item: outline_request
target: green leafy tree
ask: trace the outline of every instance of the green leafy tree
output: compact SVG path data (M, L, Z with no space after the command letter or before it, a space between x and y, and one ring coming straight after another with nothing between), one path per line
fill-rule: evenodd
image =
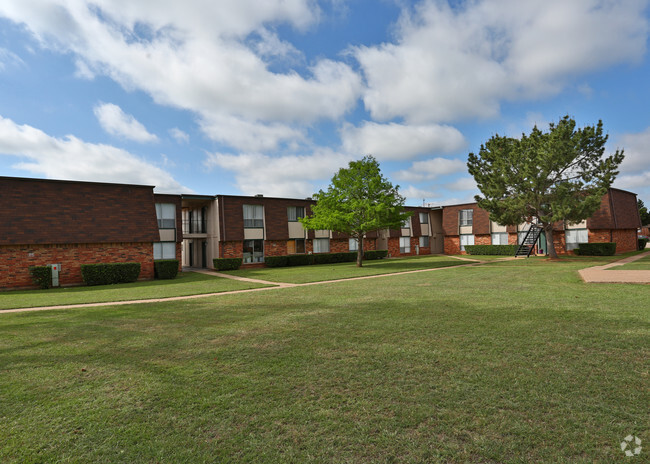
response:
M479 206L489 212L492 220L504 225L515 225L527 221L535 220L545 231L550 257L557 257L554 245L553 224L558 221L577 223L593 215L600 205L601 199L618 174L618 168L624 157L623 151L618 150L612 155L604 157L607 135L603 135L602 120L595 126L587 126L578 130L574 120L565 115L557 124L551 123L548 132L543 132L535 126L529 135L524 134L518 139L495 135L482 146L478 154L470 153L468 157L468 170L475 180L482 196L475 196Z
M333 177L327 191L320 190L313 198L318 202L312 208L312 215L299 221L308 229L322 230L326 229L346 234L357 241L357 266L362 266L363 252L363 242L365 234L371 231L389 228L397 229L412 214L402 211L405 200L398 192L399 186L394 186L381 174L379 164L373 156L365 156L362 160L349 162L349 168L342 168Z
M641 221L642 226L649 225L650 223L650 213L642 200L638 198L637 203L637 204Z

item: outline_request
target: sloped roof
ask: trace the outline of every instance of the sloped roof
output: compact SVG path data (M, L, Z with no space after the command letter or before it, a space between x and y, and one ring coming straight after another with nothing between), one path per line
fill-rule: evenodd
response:
M61 244L151 242L159 240L152 186L34 179L22 178L0 177L0 245Z

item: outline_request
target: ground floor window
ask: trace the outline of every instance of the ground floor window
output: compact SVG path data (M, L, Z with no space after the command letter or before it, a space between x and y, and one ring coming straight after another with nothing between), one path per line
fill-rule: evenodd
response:
M460 247L461 251L465 251L465 246L468 245L474 245L474 235L470 234L464 234L460 235Z
M263 244L263 240L244 240L243 245L243 263L259 263L264 262Z
M165 259L176 259L176 242L157 242L153 244L154 254L154 260Z
M491 241L492 245L507 245L508 243L508 233L492 233L491 236Z
M426 248L430 246L429 241L429 236L422 236L420 237L419 238L419 245L421 248L424 247Z
M400 237L400 252L401 254L410 253L410 237Z
M287 254L304 254L305 252L305 239L295 239L293 240L289 240L287 243Z
M314 253L328 253L330 250L330 246L329 239L327 238L319 238L313 240L313 249Z
M358 244L357 239L353 238L349 238L349 250L350 252L354 251L358 251Z
M518 243L520 246L523 242L528 232L527 229L526 231L522 231L518 232Z
M588 233L587 229L569 229L565 231L566 247L567 251L572 250L579 247L580 243L588 243Z

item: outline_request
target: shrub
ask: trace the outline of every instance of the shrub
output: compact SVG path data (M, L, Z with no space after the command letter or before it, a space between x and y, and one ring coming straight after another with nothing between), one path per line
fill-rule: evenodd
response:
M241 258L217 258L213 260L214 268L219 271L234 270L239 269L242 263L243 259Z
M30 274L35 285L37 285L41 289L46 289L51 288L52 280L52 271L50 266L30 266L29 269Z
M515 254L519 245L465 245L465 251L470 255L506 255L511 256Z
M266 266L271 268L278 267L283 267L288 266L288 260L289 256L268 256L270 257L265 257L264 261Z
M314 263L314 254L298 254L296 255L289 255L285 258L287 258L287 266L297 266L310 265Z
M610 242L605 242L601 243L586 243L580 244L578 248L574 250L577 255L590 256L611 256L615 254L616 248L616 243Z
M372 260L381 259L385 258L388 254L388 250L369 250L364 252L364 260Z
M125 263L110 263L88 264L81 264L81 270L82 278L85 284L90 286L134 282L139 276L141 267L139 263L131 262Z
M648 238L638 238L638 250L644 250L649 240Z
M356 261L357 252L342 252L340 253L332 253L314 254L314 264L328 264L346 262L351 262Z
M154 261L154 266L155 278L160 279L173 279L177 277L179 266L179 261L175 259L165 259L163 260L158 260Z

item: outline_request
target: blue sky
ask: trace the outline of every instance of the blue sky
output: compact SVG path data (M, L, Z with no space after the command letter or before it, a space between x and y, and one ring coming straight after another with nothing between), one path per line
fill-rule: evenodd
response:
M149 184L161 192L212 194L263 194L269 196L306 197L327 186L337 168L372 153L411 205L469 202L477 192L466 170L466 157L494 134L516 136L570 114L582 127L602 120L609 136L608 151L625 148L626 157L615 186L633 191L650 206L650 62L647 49L650 26L649 1L633 0L462 1L350 0L186 0L94 0L3 0L0 4L0 175Z

